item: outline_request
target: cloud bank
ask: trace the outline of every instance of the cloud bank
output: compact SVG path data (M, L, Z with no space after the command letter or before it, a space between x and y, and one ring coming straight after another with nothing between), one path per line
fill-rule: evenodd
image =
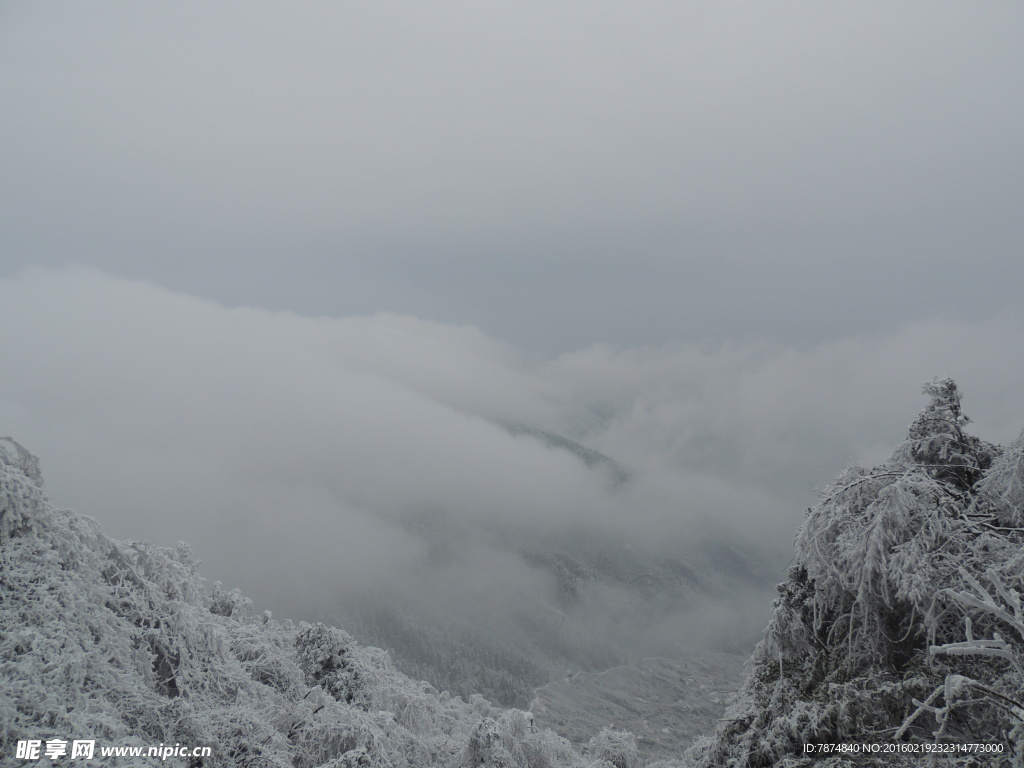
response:
M920 322L879 338L848 339L805 350L729 342L622 349L598 345L551 359L536 359L475 330L382 313L370 317L316 318L222 305L87 269L33 270L0 282L1 429L41 456L49 494L55 502L97 517L111 535L170 545L183 538L192 544L208 576L242 588L262 605L296 617L346 591L398 590L415 601L417 589L495 605L514 605L521 595L541 588L542 577L518 557L493 547L494 535L555 535L561 529L590 530L629 547L676 555L697 549L710 531L740 541L782 573L792 535L814 493L850 461L877 462L887 454L923 403L919 384L937 374L957 377L978 436L1001 443L1014 438L1024 421L1019 395L1024 363L1017 353L1024 323L1020 315L1002 314L983 323ZM553 432L609 456L630 475L623 484L569 452L505 428L510 423ZM415 523L443 515L449 535L440 543L416 534Z

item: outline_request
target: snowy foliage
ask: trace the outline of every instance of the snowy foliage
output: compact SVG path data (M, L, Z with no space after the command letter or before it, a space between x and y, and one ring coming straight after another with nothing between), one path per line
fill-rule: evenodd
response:
M994 463L986 475L976 486L978 508L993 515L999 525L1009 527L1024 527L1024 431L1020 436L1010 445Z
M211 747L213 756L192 764L199 766L272 766L304 768L505 766L509 768L582 768L610 763L627 768L638 765L626 747L624 762L605 749L585 757L553 732L536 729L522 711L497 709L477 695L466 702L398 673L386 652L357 644L343 631L322 625L280 623L268 616L248 617L251 604L240 594L203 580L186 544L171 549L108 539L93 519L52 507L43 494L37 461L23 447L0 438L0 756L12 757L18 739L93 739L110 746L151 746L160 743ZM167 765L156 758L139 758L132 765Z
M826 490L797 535L795 560L788 581L780 585L773 617L749 664L749 678L715 734L692 747L687 758L698 766L922 765L921 754L834 755L820 762L802 752L805 744L917 742L922 744L999 743L1005 750L1000 756L954 753L935 764L1024 766L1024 527L1024 446L1020 439L1004 451L965 433L958 387L948 379L929 382L924 390L931 400L887 463L875 468L850 467Z
M634 734L609 728L604 728L589 741L587 747L587 753L599 761L598 766L611 766L615 768L641 768L642 762Z

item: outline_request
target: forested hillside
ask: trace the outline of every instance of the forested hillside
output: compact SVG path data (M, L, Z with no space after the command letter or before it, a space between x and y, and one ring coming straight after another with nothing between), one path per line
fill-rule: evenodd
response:
M850 467L826 490L797 535L795 562L780 592L770 624L751 661L747 682L714 735L697 744L688 756L698 766L915 765L1020 766L1024 764L1024 437L1003 449L969 435L955 382L935 380L924 388L931 402L910 426L907 438L884 464L874 468ZM855 752L821 752L819 745L878 745Z
M267 616L248 618L249 600L202 579L186 544L170 549L109 539L93 519L53 507L44 496L38 460L13 440L0 438L0 765L14 762L18 741L91 739L101 746L209 745L212 755L186 763L195 766L310 768L465 766L488 765L527 768L637 766L640 760L632 736L607 729L593 739L583 755L554 733L533 727L530 713L496 708L477 695L466 702L400 674L384 651L356 644L344 631L321 624L280 623ZM185 758L126 758L124 765L185 765Z

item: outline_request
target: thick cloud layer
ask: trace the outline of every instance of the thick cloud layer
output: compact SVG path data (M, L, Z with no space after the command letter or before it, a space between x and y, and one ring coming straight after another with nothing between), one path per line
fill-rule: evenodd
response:
M487 531L552 531L573 525L645 550L684 553L713 529L772 560L781 575L794 530L814 492L850 461L883 459L923 403L919 384L937 374L957 377L978 435L1002 443L1014 438L1024 420L1019 394L1024 362L1018 351L1024 319L1006 314L981 324L922 322L876 339L850 339L803 351L743 344L685 345L627 349L596 346L542 362L467 327L453 327L400 316L313 318L253 309L235 309L94 271L36 271L0 281L1 429L40 455L53 501L95 516L114 537L192 542L207 575L241 587L261 604L298 616L342 591L399 590L414 600L442 593L508 607L539 586L541 576L517 557L490 546ZM563 435L612 458L630 477L625 483L572 453L506 427L512 423ZM408 526L437 513L455 533L440 551ZM708 617L729 609L708 606Z

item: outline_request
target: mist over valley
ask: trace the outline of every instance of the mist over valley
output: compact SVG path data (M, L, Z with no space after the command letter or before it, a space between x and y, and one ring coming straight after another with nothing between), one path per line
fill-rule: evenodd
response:
M99 757L200 768L917 768L925 754L959 768L1024 768L1022 492L1024 216L1024 5L921 2L879 4L698 2L334 3L92 3L0 3L0 437L0 717L0 762L74 762L92 741ZM144 755L180 742L200 752Z
M935 364L963 371L989 409L974 413L987 433L1005 440L1021 363L1000 353L994 339L1018 337L1020 321L1012 315L982 326L921 323L872 342L851 340L798 352L761 345L729 344L626 349L598 346L543 361L475 331L396 315L331 319L222 306L140 283L77 269L34 272L0 283L0 319L11 328L30 315L38 320L3 338L9 429L44 454L50 496L98 519L112 535L167 545L189 540L208 577L237 588L280 618L335 623L366 643L389 648L403 671L457 694L483 693L501 705L527 707L538 687L571 675L703 650L749 655L766 621L803 511L839 465L880 456L879 435L898 435L914 408L913 393ZM968 365L957 356L951 334L980 352Z

